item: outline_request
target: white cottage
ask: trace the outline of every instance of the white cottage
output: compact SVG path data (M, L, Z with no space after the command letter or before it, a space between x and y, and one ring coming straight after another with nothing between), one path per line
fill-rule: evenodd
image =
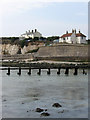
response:
M80 32L80 29L78 34L77 32L76 34L76 30L72 30L72 33L68 33L68 32L67 30L65 35L64 33L59 39L59 42L74 43L79 43L77 44L86 43L86 36Z
M42 38L42 34L41 33L37 31L37 29L34 30L36 31L32 30L31 33L29 29L29 31L25 31L27 32L23 34L19 37L20 39L21 40L27 38L32 38L32 39L36 37L40 38L41 36Z

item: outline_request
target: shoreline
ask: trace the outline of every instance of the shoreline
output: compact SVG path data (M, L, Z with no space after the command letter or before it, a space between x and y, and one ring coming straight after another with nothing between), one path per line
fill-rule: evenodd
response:
M68 67L68 68L72 69L73 68L90 68L90 63L88 62L68 62L64 61L66 62L62 61L51 61L41 60L43 61L39 61L25 62L4 62L0 63L0 66L3 67L24 67L25 70L25 68L29 69L27 68L36 69L40 69L38 68L45 69L49 69L47 68L53 69L64 68L64 69Z

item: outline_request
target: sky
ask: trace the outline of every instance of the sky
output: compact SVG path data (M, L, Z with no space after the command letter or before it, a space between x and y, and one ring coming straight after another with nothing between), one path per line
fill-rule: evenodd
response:
M88 37L90 40L90 1L88 4Z
M0 37L7 37L19 36L29 30L36 29L45 37L50 36L56 36L56 35L60 36L66 32L67 30L71 33L72 29L76 29L78 33L79 29L80 29L82 33L84 33L87 37L88 35L88 0L0 0Z

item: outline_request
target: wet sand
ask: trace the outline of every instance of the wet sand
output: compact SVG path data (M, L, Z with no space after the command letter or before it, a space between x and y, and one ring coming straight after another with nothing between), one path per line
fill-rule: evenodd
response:
M34 70L32 71L32 75L30 76L27 75L28 70L24 70L22 71L22 75L20 76L17 75L17 70L15 70L11 71L11 75L9 76L6 75L6 71L4 69L3 71L3 86L2 84L3 90L3 108L3 117L10 118L35 118L45 117L46 118L87 118L88 116L88 75L83 75L81 70L79 70L79 74L76 76L73 75L73 70L70 70L70 74L69 76L65 76L64 72L66 71L62 70L60 75L58 75L56 74L56 70L52 70L51 73L51 75L47 75L46 72L46 70L41 70L43 71L40 77L37 73L38 70ZM37 113L39 112L36 112L36 108L47 109L47 111L45 111L51 115L47 116L44 116L40 115L44 112ZM54 103L58 103L63 106L58 108L52 106Z

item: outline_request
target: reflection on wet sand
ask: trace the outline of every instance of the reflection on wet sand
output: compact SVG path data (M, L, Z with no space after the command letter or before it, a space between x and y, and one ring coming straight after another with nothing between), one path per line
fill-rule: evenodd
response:
M52 73L49 77L46 73L45 75L46 71L42 71L42 75L40 76L37 75L37 71L35 70L32 71L32 75L31 76L27 76L27 70L23 70L22 73L23 74L19 77L16 75L17 71L18 70L14 71L11 71L11 76L7 77L6 72L7 71L3 71L3 117L5 118L9 117L9 118L13 117L14 118L18 117L19 119L22 115L22 118L35 118L46 117L46 116L49 118L87 118L88 114L88 75L83 75L81 71L79 71L79 75L75 76L74 77L71 70L69 76L65 76L63 71L62 70L60 76L57 75L55 70L54 70L50 73ZM39 108L45 110L39 113L36 112L36 108ZM53 107L53 104L61 105L63 107Z

